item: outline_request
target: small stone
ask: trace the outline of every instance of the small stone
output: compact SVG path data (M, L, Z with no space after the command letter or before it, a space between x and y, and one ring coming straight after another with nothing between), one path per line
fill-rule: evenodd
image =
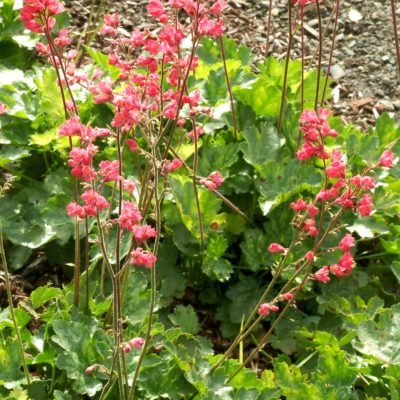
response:
M354 9L351 9L348 14L350 21L354 22L358 22L364 17L361 14L361 13Z
M332 64L330 71L331 75L334 80L338 80L345 76L345 72L341 66L337 64L333 65Z
M388 100L382 99L380 101L379 99L378 105L382 106L386 111L394 111L395 108L392 102Z

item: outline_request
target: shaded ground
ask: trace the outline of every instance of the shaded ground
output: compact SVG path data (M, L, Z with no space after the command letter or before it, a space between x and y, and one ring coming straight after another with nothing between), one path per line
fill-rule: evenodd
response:
M348 122L354 122L366 129L384 111L392 112L396 117L400 109L400 81L397 69L392 25L390 1L357 0L345 1L341 0L336 46L334 53L332 75L336 83L333 109ZM230 0L229 9L225 12L226 34L239 42L252 48L261 61L267 50L267 23L270 0ZM123 26L128 31L137 28L152 28L153 20L147 15L146 7L148 0L126 1L116 2L104 0L103 9L109 12L119 12L123 19ZM272 19L270 39L268 45L268 54L281 58L285 56L288 38L287 30L288 22L287 2L283 0L272 0ZM306 28L306 59L309 63L316 59L315 55L318 45L318 21L315 6L309 6L305 12ZM73 17L72 24L78 27L84 26L90 9L91 0L66 0L66 5ZM334 0L321 2L321 10L325 27L333 11ZM327 65L332 34L332 21L328 27L324 47L323 66ZM295 34L292 57L300 57L300 31ZM94 0L94 8L98 10L99 0ZM400 15L400 6L396 12Z

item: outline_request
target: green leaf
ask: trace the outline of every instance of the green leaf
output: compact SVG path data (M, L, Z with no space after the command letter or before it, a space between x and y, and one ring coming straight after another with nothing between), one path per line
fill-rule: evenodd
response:
M186 306L178 305L175 309L173 313L169 315L169 318L173 324L180 326L183 331L193 334L197 334L200 329L198 318L195 311L191 305Z
M202 147L201 152L199 159L199 163L198 167L199 175L206 176L211 172L217 170L226 178L229 172L229 168L237 161L238 157L238 144L226 143L223 141L217 140L217 141L209 143L209 145Z
M263 196L262 201L272 201L265 209L268 213L276 206L285 201L289 200L292 196L305 190L311 190L321 185L321 174L314 166L307 164L301 163L297 160L293 159L287 160L284 159L278 163L272 162L263 165L261 176L257 179L256 183L258 191Z
M356 349L363 354L375 358L380 364L396 365L400 365L400 304L397 304L381 313L378 322L370 321L364 321L358 328L357 334L359 341L353 344Z
M176 205L179 211L182 221L185 226L196 238L200 239L200 229L198 217L198 213L192 180L188 177L175 174L170 180L171 186L175 197ZM211 229L212 223L216 220L221 203L219 199L208 190L198 186L198 193L201 213L202 213L204 231L206 235Z
M0 151L0 166L6 165L10 163L11 162L21 159L30 155L30 151L27 149L18 147L10 146L4 146Z
M68 393L59 391L60 390L55 390L53 394L54 396L54 400L72 400L72 398Z
M105 336L104 332L98 330L90 332L88 326L90 326L89 321L84 325L78 322L61 320L56 320L52 323L55 334L52 338L53 342L60 346L59 354L57 358L57 367L67 372L67 377L73 381L72 386L78 394L87 394L91 397L95 395L102 387L102 383L97 380L95 376L87 376L84 372L87 367L96 363L109 364L107 359L109 350L112 348L112 339Z
M275 363L275 374L277 386L282 389L282 394L285 396L287 400L322 400L321 394L317 387L311 384L307 383L307 377L301 374L301 370L294 365L290 366L283 362Z
M397 279L399 284L400 284L400 261L394 261L391 265L391 269L393 273Z
M0 342L0 380L7 384L15 382L22 378L21 364L19 352L17 349L18 347L16 339L11 338L7 338L7 340Z
M268 78L264 76L259 76L259 77L250 88L238 88L234 87L233 89L236 96L243 104L250 106L255 113L259 116L272 116L277 117L279 113L281 100L281 89Z
M144 318L148 315L148 307L150 303L150 291L148 288L148 282L145 276L142 272L138 271L132 270L128 281L128 285L124 299L123 306L123 314L132 324L136 324L142 322Z
M30 296L33 308L36 309L51 300L58 297L62 294L62 289L46 286L42 286L33 291Z
M260 132L255 126L247 128L243 131L243 135L245 138L247 143L243 143L240 145L240 149L243 153L245 161L257 168L270 161L276 161L281 144L281 140L278 135L276 128L273 125L262 123Z

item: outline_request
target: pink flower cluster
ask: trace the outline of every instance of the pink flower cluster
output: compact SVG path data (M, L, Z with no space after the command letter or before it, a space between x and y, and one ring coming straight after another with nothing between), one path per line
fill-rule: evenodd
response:
M382 155L378 163L367 168L362 175L358 175L350 177L346 177L346 162L344 157L340 151L334 149L330 156L325 148L324 142L324 138L328 136L337 137L337 132L331 129L328 122L329 110L320 108L318 112L307 110L304 111L300 118L300 129L304 136L305 142L300 150L297 151L297 156L299 160L306 160L315 157L323 159L325 163L329 163L325 170L326 179L331 179L331 185L326 185L316 196L315 201L323 203L330 201L345 208L352 209L357 212L363 217L370 216L372 209L372 196L368 192L375 188L375 182L373 176L366 175L377 167L386 167L390 168L393 164L393 153L388 148ZM314 236L318 234L314 218L307 208L311 219L304 222L305 230L311 235ZM291 203L292 209L296 212L304 211L307 207L313 207L317 215L318 209L313 203L307 206L303 200L299 199L297 203Z
M338 136L335 130L331 129L327 120L330 113L329 109L324 109L320 108L317 113L313 110L305 110L300 117L300 129L304 136L305 142L300 150L297 151L297 158L300 160L306 160L315 156L322 159L328 159L329 157L324 148L324 138L328 136L334 137Z
M201 178L199 182L208 189L212 191L214 191L215 190L221 186L224 180L220 172L216 171L214 171L206 178Z
M135 337L130 340L124 345L123 350L125 353L129 353L134 348L141 350L145 341L143 338L139 337Z
M261 304L258 311L260 316L265 316L269 315L270 312L277 312L279 311L279 307L268 303L263 303L265 304Z
M4 112L5 114L7 110L7 106L4 103L0 102L0 116L4 114Z
M52 16L56 15L64 11L64 6L57 0L24 0L23 6L20 11L20 18L25 24L25 28L33 32L39 33L44 31L44 29L51 31L55 24L55 20Z
M293 226L298 232L296 244L300 243L307 236L316 237L316 246L313 250L307 251L304 257L298 260L305 265L312 266L317 262L322 240L338 225L336 220L347 208L363 217L369 216L372 211L372 196L370 192L376 187L374 177L370 175L377 167L391 168L394 164L394 155L390 149L385 150L376 164L367 165L362 174L351 176L347 168L345 156L335 148L330 154L326 151L324 141L327 136L336 137L337 133L329 125L328 120L329 110L319 108L318 113L306 109L300 117L300 129L304 136L304 144L297 154L298 160L307 160L313 157L323 159L325 178L324 187L313 200L308 202L301 198L289 204L294 213ZM355 245L355 238L348 232L342 239L336 248L328 248L328 254L333 251L338 250L343 253L337 262L318 269L310 278L322 282L329 282L332 275L339 278L350 275L355 264L351 250ZM278 243L271 243L268 248L268 252L281 254L285 256L281 262L285 262L289 249ZM291 291L278 296L275 300L282 300L290 301L294 300L294 295ZM259 310L259 314L263 316L273 310L269 304L263 304ZM325 222L317 219L318 215L322 218L332 218L327 228ZM336 214L331 210L336 207ZM325 228L331 231L323 231Z
M297 5L302 8L310 4L316 3L320 1L318 0L292 0L292 4L295 5Z
M314 279L318 281L326 282L330 281L330 273L340 278L343 276L349 276L351 273L355 265L353 257L351 253L350 254L350 249L355 246L355 238L350 234L346 234L342 239L337 248L343 252L342 256L337 263L330 266L325 266L318 270L314 275Z
M157 260L156 256L151 253L147 251L144 251L141 247L137 248L131 252L131 257L130 264L140 266L144 266L147 268L152 268Z

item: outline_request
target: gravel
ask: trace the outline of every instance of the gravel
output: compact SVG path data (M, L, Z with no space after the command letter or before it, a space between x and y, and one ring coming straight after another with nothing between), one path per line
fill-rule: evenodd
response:
M336 41L331 71L331 75L334 80L334 94L332 104L335 114L341 115L345 122L352 122L366 129L368 125L373 125L377 117L384 111L389 112L398 120L400 107L400 75L397 67L390 4L389 0L384 3L370 0L340 1L340 11ZM257 54L257 60L262 61L266 52L282 60L285 56L288 40L288 6L286 0L272 0L272 19L270 39L267 47L267 30L268 12L270 0L231 0L225 13L226 31L227 35L248 46ZM123 27L129 32L136 28L146 28L151 29L155 27L146 10L147 0L116 2L104 0L104 9L109 12L119 12L123 18ZM306 43L305 50L307 63L311 63L315 60L318 47L318 19L315 5L306 7L305 14L306 27L305 31ZM332 36L332 14L335 1L320 1L324 27L330 19L323 45L323 68L327 67ZM85 25L91 0L67 0L65 5L72 15L72 24L81 29ZM300 55L300 29L295 35L291 56L297 59ZM104 47L103 43L97 41L98 45ZM400 6L396 14L400 16Z

